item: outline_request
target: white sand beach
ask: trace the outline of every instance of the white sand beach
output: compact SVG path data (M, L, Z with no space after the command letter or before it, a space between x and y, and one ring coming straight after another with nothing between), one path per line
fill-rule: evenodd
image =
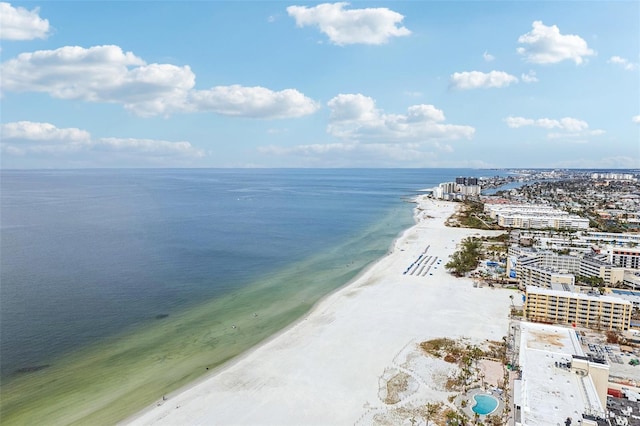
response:
M439 337L466 338L475 345L487 340L500 341L507 333L511 290L474 287L471 279L455 278L446 272L444 266L460 240L470 235L490 233L471 229L445 227L444 221L454 213L458 204L419 197L415 225L397 239L391 252L348 285L325 298L305 317L276 336L196 383L173 394L125 422L138 425L155 424L181 425L190 424L243 425L338 425L371 424L372 416L406 405L440 401L448 405L446 392L438 381L438 375L446 374L446 363L439 359L415 356L419 342ZM383 401L381 384L398 370L407 373L413 383L399 397L400 401L391 405Z

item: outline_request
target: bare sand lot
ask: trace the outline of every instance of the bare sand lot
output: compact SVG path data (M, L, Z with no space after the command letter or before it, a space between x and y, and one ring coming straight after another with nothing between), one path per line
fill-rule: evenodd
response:
M323 299L310 313L287 329L196 383L170 395L126 421L130 424L305 425L344 425L381 423L373 420L402 407L436 401L451 406L448 397L453 395L441 386L452 367L443 360L419 355L419 342L440 337L463 338L472 344L480 345L487 341L500 341L507 333L511 290L476 288L470 279L454 277L447 273L444 266L460 241L470 235L498 234L479 230L447 227L443 224L459 204L419 197L416 212L416 224L396 240L390 252L348 285Z

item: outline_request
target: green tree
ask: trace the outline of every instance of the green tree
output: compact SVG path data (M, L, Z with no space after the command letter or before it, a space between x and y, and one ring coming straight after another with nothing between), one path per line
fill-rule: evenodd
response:
M426 412L425 413L426 421L426 425L429 426L429 422L431 419L433 417L438 413L440 408L438 403L427 403L425 407Z
M445 268L451 271L456 276L462 276L476 268L482 255L482 242L472 237L470 237L462 241L460 250L454 252L449 261L445 264Z

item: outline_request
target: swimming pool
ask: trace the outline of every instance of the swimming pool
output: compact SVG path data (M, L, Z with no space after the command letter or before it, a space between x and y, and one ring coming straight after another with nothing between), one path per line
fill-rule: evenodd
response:
M619 290L615 289L611 291L615 294L629 295L636 296L640 296L640 292L636 291L624 290Z
M476 403L471 409L476 413L482 415L486 415L492 413L498 407L498 403L497 399L491 396L482 394L474 395Z

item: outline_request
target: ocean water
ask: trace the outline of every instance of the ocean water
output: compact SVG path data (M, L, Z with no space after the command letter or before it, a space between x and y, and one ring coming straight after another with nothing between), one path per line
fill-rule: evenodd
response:
M0 186L0 363L3 424L47 421L62 424L90 422L111 423L236 356L304 315L322 296L342 286L388 250L393 239L413 223L412 204L407 202L417 191L460 176L482 176L482 172L463 169L330 169L235 170L219 169L171 170L126 170L2 171Z

